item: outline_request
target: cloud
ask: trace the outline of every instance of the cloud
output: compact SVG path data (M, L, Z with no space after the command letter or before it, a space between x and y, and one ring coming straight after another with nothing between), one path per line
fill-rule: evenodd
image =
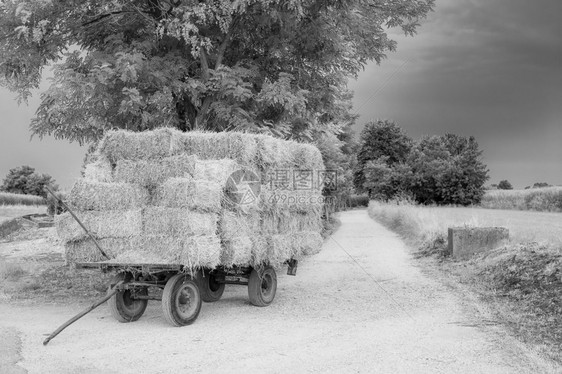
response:
M558 0L437 0L436 8L414 38L406 38L393 30L392 35L398 42L398 51L378 66L370 64L356 82L350 82L350 87L356 91L355 108L360 108L360 125L371 118L388 118L396 120L412 136L450 132L465 135L475 135L485 150L491 164L498 165L494 173L502 174L503 159L522 164L547 160L549 173L562 185L562 168L553 169L562 162L559 143L552 139L560 139L562 111L562 70L559 63L562 59L562 24L558 18L562 11L562 2ZM533 168L526 168L529 179L537 177L529 174Z

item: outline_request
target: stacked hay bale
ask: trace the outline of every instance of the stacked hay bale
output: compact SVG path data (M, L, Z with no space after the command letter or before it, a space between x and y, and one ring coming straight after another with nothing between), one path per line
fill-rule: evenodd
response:
M192 269L202 267L257 265L262 263L279 264L292 257L313 254L321 249L322 186L318 184L318 174L323 168L321 155L314 146L276 139L267 136L237 133L208 133L198 132L184 133L170 129L160 129L150 132L136 133L116 131L107 134L85 168L84 177L75 184L69 196L69 204L114 262L133 263L182 264ZM83 262L104 260L94 244L67 212L57 219L58 234L66 242L66 254L68 262ZM238 187L231 176L241 170L257 177L250 183L261 184L261 195L236 203L228 198L230 189ZM310 179L303 189L294 177L305 171ZM280 175L290 176L277 181Z

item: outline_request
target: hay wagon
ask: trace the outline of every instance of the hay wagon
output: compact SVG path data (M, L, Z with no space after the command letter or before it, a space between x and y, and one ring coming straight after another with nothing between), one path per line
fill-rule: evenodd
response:
M113 271L117 273L109 284L108 293L112 295L108 301L109 308L112 315L118 322L132 322L137 320L143 315L149 300L156 300L161 301L164 317L172 326L184 326L193 323L198 317L202 302L214 302L219 300L223 294L226 284L248 286L249 301L255 306L264 307L270 305L276 295L277 277L274 268L268 265L254 268L250 267L217 267L213 269L204 269L191 273L181 265L157 264L142 264L99 262L77 263L77 268L88 269L99 269L103 272ZM296 275L297 260L290 260L288 274Z

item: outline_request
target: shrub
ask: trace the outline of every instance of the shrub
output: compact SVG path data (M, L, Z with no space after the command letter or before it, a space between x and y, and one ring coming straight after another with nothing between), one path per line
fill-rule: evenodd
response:
M368 207L369 203L369 197L366 195L349 195L346 200L346 204L347 208L366 207Z
M67 211L66 210L60 203L59 205L58 201L53 196L49 194L47 198L47 210L48 214L53 216L55 215L59 215ZM67 199L67 195L69 195L65 192L60 191L56 192L55 192L58 198L64 201Z

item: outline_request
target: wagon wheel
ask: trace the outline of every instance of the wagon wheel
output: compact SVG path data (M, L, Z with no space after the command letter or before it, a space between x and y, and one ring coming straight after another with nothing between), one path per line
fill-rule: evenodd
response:
M219 283L216 275L211 273L210 269L202 269L198 274L198 278L199 288L201 296L202 301L207 302L214 302L219 300L223 294L225 287L225 283Z
M145 311L147 306L148 300L144 299L135 299L134 296L137 295L147 296L148 292L147 288L139 288L134 290L122 290L118 292L108 300L108 304L111 315L118 321L123 323L128 322L133 322L139 319ZM110 284L115 284L120 281L126 282L132 279L131 274L125 273L118 273Z
M169 279L164 288L162 299L162 306L165 319L172 325L177 326L184 326L193 323L198 317L201 307L202 302L200 292L197 283L185 274L176 274Z
M256 269L252 269L249 279L248 286L248 292L250 301L253 305L261 307L268 306L273 300L276 294L277 280L275 270L270 266L266 266L260 274Z

